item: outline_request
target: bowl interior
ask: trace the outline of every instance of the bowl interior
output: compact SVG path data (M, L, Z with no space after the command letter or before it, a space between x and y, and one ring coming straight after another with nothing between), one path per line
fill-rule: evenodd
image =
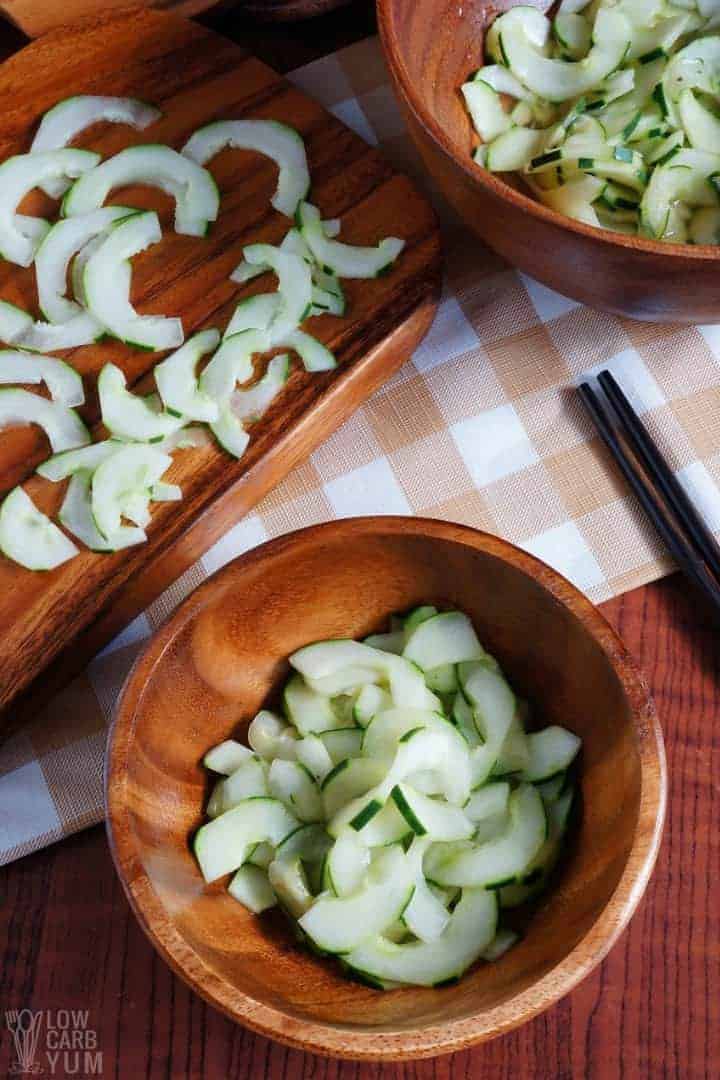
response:
M109 755L108 793L111 833L120 874L143 923L172 964L202 993L246 1022L288 1040L341 1052L363 1033L415 1032L421 1043L424 1029L474 1018L473 1039L515 1024L529 1006L517 997L563 962L593 927L619 884L635 841L642 800L644 758L657 765L657 736L646 696L616 637L587 601L550 570L499 540L441 522L346 522L297 534L235 561L193 595L155 639L132 675L119 709ZM519 692L529 698L541 723L557 721L582 735L582 809L571 854L558 873L555 888L528 917L524 941L498 963L478 966L456 985L438 990L405 990L383 994L346 981L334 966L299 950L284 919L274 914L252 917L228 895L222 882L204 886L188 841L200 823L209 782L200 760L209 747L234 733L242 739L248 719L269 699L287 674L286 656L300 645L327 637L361 637L384 626L389 614L424 602L465 610ZM547 1000L534 1003L532 1012L564 992L603 952L629 915L628 909L605 926L591 958L572 963ZM307 1023L334 1027L331 1041L306 1036ZM649 809L654 830L661 814L656 804Z

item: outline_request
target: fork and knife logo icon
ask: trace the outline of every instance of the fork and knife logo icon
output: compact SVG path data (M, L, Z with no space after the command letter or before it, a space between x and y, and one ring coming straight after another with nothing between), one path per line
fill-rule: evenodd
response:
M6 1024L13 1037L17 1060L10 1065L10 1073L15 1074L37 1074L43 1071L42 1065L35 1060L43 1017L43 1012L24 1008L20 1010L11 1009L5 1012Z

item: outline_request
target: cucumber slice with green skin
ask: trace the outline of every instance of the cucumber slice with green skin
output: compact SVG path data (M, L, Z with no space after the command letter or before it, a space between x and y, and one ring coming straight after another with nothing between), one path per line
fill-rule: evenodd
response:
M79 553L78 549L66 535L44 514L37 508L31 499L21 487L16 487L5 497L0 508L0 549L7 558L30 570L51 570L61 565Z
M275 893L278 900L291 917L298 919L312 906L314 899L308 885L306 873L300 857L296 855L295 857L277 858L270 863L267 870L269 883Z
M425 680L427 685L433 692L444 695L454 694L459 689L456 667L454 663L448 663L426 671L425 674Z
M678 110L688 141L692 147L716 154L720 153L720 120L708 109L699 102L692 90L688 88L682 92L678 100Z
M154 409L147 398L138 396L127 390L125 375L119 368L112 364L106 364L101 370L97 383L102 419L104 424L117 440L144 442L159 440L175 432L185 424L185 418Z
M277 904L277 898L274 890L270 884L267 873L262 869L254 865L246 864L237 870L228 886L228 893L254 914L259 914Z
M528 128L512 127L494 139L488 148L485 160L485 167L494 172L519 171L525 169L528 164L540 150L543 144L543 133Z
M310 678L305 679L311 687L318 692L332 698L356 694L366 685L374 685L380 683L383 678L383 672L379 669L351 665L339 669L331 674L318 679Z
M106 122L126 124L138 130L144 130L162 117L161 111L153 106L136 99L104 96L80 95L62 100L44 114L31 145L31 154L63 148L85 129L99 122ZM61 179L49 179L39 186L51 197L58 198L67 190L68 182Z
M423 875L423 858L430 842L429 838L416 837L409 848L407 857L414 867L415 877L415 886L412 897L401 917L402 922L412 934L421 941L428 943L436 941L442 934L446 928L450 919L450 915L442 899L436 896L428 885Z
M494 775L506 775L522 773L528 766L530 761L530 750L527 737L520 717L521 707L519 703L502 744L498 757L493 769Z
M702 151L685 149L677 152L666 165L656 167L641 201L641 219L643 228L649 235L659 238L667 237L670 217L670 208L679 202L693 208L717 204L717 198L708 180L720 165L719 156Z
M716 36L708 36L692 41L677 52L668 62L662 77L662 86L664 103L671 121L676 124L679 119L677 108L680 97L686 89L695 89L713 96L717 94L718 80L720 76L720 39Z
M485 143L490 143L500 135L509 130L512 125L511 118L503 107L499 93L484 81L471 81L462 85L461 90L475 130Z
M338 897L347 897L360 890L363 884L370 865L370 850L357 832L349 826L341 831L328 854L325 865L330 888Z
M238 459L242 457L250 441L249 435L233 412L229 402L220 405L219 417L211 426L212 432L220 446L229 454Z
M127 506L138 493L144 494L145 499L149 502L149 488L159 480L172 463L172 458L151 446L138 444L125 446L100 464L93 474L91 496L93 517L98 529L113 544L116 537L123 537L122 520Z
M71 149L58 149L44 152L13 156L7 159L0 167L0 254L8 261L26 267L31 265L40 242L39 238L31 238L19 228L15 212L18 205L31 190L52 179L78 177L94 168L100 160L100 155L85 150Z
M81 305L66 296L68 268L72 259L91 240L103 232L112 224L138 212L130 208L114 206L100 209L80 218L60 220L50 228L37 250L35 262L39 307L47 320L54 323L65 323L84 313Z
M81 376L69 365L60 359L14 350L0 350L0 384L12 383L37 384L44 382L53 400L70 407L75 407L84 403L85 398Z
M314 373L332 370L337 366L337 360L333 353L320 341L306 332L296 329L275 342L276 346L291 348L298 354L306 371Z
M475 73L474 80L480 82L484 82L499 94L504 94L521 101L533 101L533 94L504 66L497 64L483 66Z
M567 772L559 772L550 779L537 784L538 790L545 804L556 801L563 792L567 782Z
M558 212L575 219L597 227L599 223L592 203L602 192L604 184L595 177L588 177L584 180L580 180L564 184L556 189L539 192L539 197L543 203Z
M362 732L360 728L339 728L319 733L319 737L331 759L333 766L347 758L359 756L361 750Z
M405 646L405 634L401 631L394 631L394 632L369 635L363 642L370 647L397 655L401 655Z
M697 210L693 213L688 230L689 241L695 244L720 244L720 209L709 207Z
M203 765L212 771L229 776L234 772L245 762L253 757L252 750L233 739L228 739L219 744L206 753L203 759Z
M297 741L296 752L298 762L311 772L317 782L321 783L333 768L334 761L327 747L321 738L312 733Z
M418 836L426 836L435 841L451 841L471 838L473 831L473 825L461 809L433 799L415 790L409 784L401 783L392 788L391 796L397 807L407 822L410 829Z
M603 189L602 198L614 209L635 210L639 205L640 197L636 192L613 183L607 183Z
M495 744L499 750L514 718L517 706L516 697L499 669L482 661L459 669L463 693L473 709L476 727L486 744Z
M275 857L275 847L267 842L263 842L256 845L249 856L246 863L260 868L266 870Z
M217 403L199 389L196 368L202 357L216 349L220 341L220 333L214 329L209 329L194 335L178 350L155 367L154 375L160 396L166 408L171 410L188 420L211 422L217 419L219 412Z
M66 530L91 550L99 552L110 552L144 542L147 536L142 528L125 527L112 543L99 532L93 518L91 496L92 473L81 471L73 474L58 515L60 522Z
M48 437L52 449L55 454L86 445L90 442L90 434L82 421L74 411L58 401L50 401L26 390L17 388L0 388L0 430L7 427L34 424L40 426Z
M497 27L502 49L510 70L529 89L551 102L562 102L586 93L617 68L624 58L632 37L632 27L626 18L616 11L601 8L596 17L593 34L593 44L586 58L575 63L551 59L541 54L515 20L507 20L507 14L500 16L493 25Z
M476 823L498 815L505 815L508 810L508 802L510 794L510 784L503 781L490 783L473 792L463 808L463 812L471 822Z
M264 762L256 756L250 756L239 765L231 774L216 784L207 806L208 817L214 818L231 809L247 798L271 795L268 784L267 768Z
M507 29L511 27L516 31L523 33L533 45L545 55L549 53L550 44L549 40L550 24L548 19L535 7L523 5L519 5L506 13L511 18L505 18L505 22L501 23L499 19L495 19L490 26L485 39L486 54L496 61L498 65L510 67L500 39L502 29Z
M277 313L281 302L281 298L278 293L265 293L245 298L239 302L223 335L224 340L236 334L241 333L247 330L267 330Z
M388 680L392 697L397 702L401 701L409 707L435 709L440 706L439 699L427 689L421 672L406 659L376 650L358 642L343 640L332 640L307 646L295 652L290 658L290 663L307 679L314 682L336 674L346 668L367 669L381 673Z
M362 752L364 756L388 761L393 758L402 739L409 733L419 728L436 729L444 733L452 727L442 714L420 709L390 708L378 712L365 729L362 742ZM460 735L457 748L465 749Z
M346 758L335 766L322 783L322 792L325 815L328 819L332 819L344 807L376 786L382 779L388 766L385 762L362 758Z
M476 846L473 850L453 856L434 870L434 880L443 885L476 886L495 888L514 881L523 876L547 838L548 827L546 815L542 800L534 786L522 783L510 796L508 809L510 821L507 831L497 838Z
M417 627L429 619L439 614L438 609L431 605L422 605L410 611L402 620L402 629L406 642Z
M515 931L508 928L499 929L495 937L487 948L481 955L481 958L487 962L496 962L520 940L520 935Z
M577 735L559 726L553 725L540 731L529 734L527 738L529 753L529 760L522 777L525 781L536 783L546 780L566 770L579 752L582 741Z
M345 244L328 238L323 230L321 215L317 208L306 202L301 202L297 212L297 225L316 261L322 266L327 267L341 278L373 278L389 269L405 246L405 241L393 237L384 239L375 247L359 247Z
M263 415L278 394L284 387L290 375L290 359L287 353L273 357L270 361L266 371L260 380L248 389L236 390L233 394L231 400L231 408L238 419L247 425L257 422Z
M579 60L587 55L591 45L592 33L592 28L588 20L578 13L558 12L553 22L553 33L569 60Z
M335 728L340 727L342 722L333 709L330 699L313 691L304 681L300 675L295 674L288 681L283 692L283 705L288 718L302 736Z
M205 165L209 160L226 147L256 151L271 158L279 167L278 185L271 201L276 210L288 216L292 217L300 201L306 197L310 188L310 177L303 139L295 129L275 121L249 120L215 122L199 129L191 137L182 149L182 154L201 165Z
M285 804L301 821L309 823L321 821L323 817L323 808L319 789L310 771L298 762L279 759L271 763L268 778L268 785L270 794Z
M360 795L337 811L328 824L328 831L331 836L338 836L342 830L349 826L359 833L368 847L385 846L403 841L412 834L406 821L391 799L384 806L376 800L368 801L367 795Z
M271 761L276 758L287 760L295 760L297 749L297 733L278 716L269 710L261 710L252 721L248 729L248 742L253 751L266 760Z
M208 883L239 868L245 860L249 845L265 841L277 845L298 826L297 819L289 813L282 803L274 799L261 797L248 799L200 828L195 835L193 846L203 876Z
M383 780L369 796L383 804L395 786L413 774L426 768L428 763L432 763L432 770L438 780L438 786L447 801L454 806L462 806L467 800L470 790L471 775L468 749L452 725L443 721L443 728L439 725L409 731L401 739L391 766Z
M181 501L182 497L182 490L178 485L166 483L161 481L153 485L151 489L151 497L152 501L166 502L175 501Z
M18 306L6 301L0 300L0 340L8 344L15 344L31 329L33 322L32 317Z
M694 16L689 12L683 12L677 15L662 19L654 25L634 25L632 39L626 54L626 61L638 60L641 65L662 58L666 58L679 38L693 29Z
M359 692L353 708L353 718L360 728L366 728L372 719L379 714L393 707L393 700L388 692L380 687L370 683Z
M463 612L452 611L436 615L422 622L410 635L402 655L424 671L446 664L453 664L482 659L484 653L469 619Z
M484 741L478 732L475 722L473 710L462 692L458 691L453 699L452 716L453 721L471 749L481 745Z
M346 897L320 896L299 920L300 927L319 948L331 953L347 953L357 947L365 938L377 934L401 916L412 894L414 886L412 865L399 845L384 850L382 862L373 865L364 886L353 895Z
M428 943L418 941L406 944L396 944L380 936L362 943L346 957L348 963L354 968L366 971L379 979L390 979L401 983L425 986L436 986L459 977L477 960L493 941L497 927L497 901L494 894L483 889L465 889L448 922L446 929L435 941Z
M273 344L283 345L285 336L294 332L308 314L312 303L312 279L309 265L300 256L283 251L272 245L259 243L243 248L244 259L251 265L267 267L273 270L278 279L279 308L269 328Z
M322 863L332 846L333 841L326 831L323 825L311 823L301 825L283 839L277 846L277 858L288 859L298 855L304 863L311 864Z
M263 331L249 330L225 338L219 348L202 373L199 380L199 391L218 404L228 403L237 383L243 383L253 377L253 356L266 350L270 345L268 335Z
M118 280L118 270L132 257L161 240L161 233L158 215L153 212L135 214L122 220L110 227L102 242L87 261L83 274L83 291L89 312L114 336L129 344L152 350L176 348L182 344L184 336L181 319L161 316L140 316L130 302L126 276L121 272ZM117 282L117 288L109 288L108 282Z
M655 145L649 150L646 156L646 160L649 165L657 164L662 165L666 164L685 143L684 131L678 131L673 132L664 139L657 141Z
M519 882L505 886L499 890L500 905L505 908L515 907L527 902L545 889L548 877L559 859L562 849L562 841L567 829L570 813L574 800L574 789L568 789L554 801L546 804L548 827L547 838L530 864Z
M87 214L101 207L112 190L116 188L140 184L156 187L174 197L176 201L175 232L186 235L205 236L209 223L216 220L219 210L219 195L217 187L210 173L186 157L166 146L158 145L140 145L126 148L85 174L67 192L62 205L62 217L72 217ZM80 153L80 151L55 151L55 153Z
M87 471L91 473L108 457L123 447L124 443L118 440L105 440L75 449L61 452L52 456L38 466L37 473L44 478L55 482L59 482L79 471Z

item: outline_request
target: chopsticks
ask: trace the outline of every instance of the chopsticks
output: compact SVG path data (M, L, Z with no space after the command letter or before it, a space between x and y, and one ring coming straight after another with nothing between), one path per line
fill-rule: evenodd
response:
M578 391L600 435L637 499L681 571L702 591L720 617L720 547L672 471L670 466L610 371L602 371L597 378L606 398L606 403L588 382L580 383Z

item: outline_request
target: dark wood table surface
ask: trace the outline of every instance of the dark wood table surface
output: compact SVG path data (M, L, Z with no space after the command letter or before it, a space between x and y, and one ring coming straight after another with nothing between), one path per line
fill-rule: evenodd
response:
M720 1077L720 726L720 647L717 634L683 581L674 577L610 601L602 607L646 673L660 713L668 755L670 797L665 836L654 876L628 931L593 975L558 1005L515 1032L471 1051L417 1063L376 1065L335 1062L288 1049L231 1023L197 998L160 960L136 925L115 875L102 827L94 828L0 870L0 1009L88 1010L87 1028L96 1034L103 1076L131 1080L223 1080L376 1080L393 1077L405 1080L545 1080L588 1080ZM373 32L372 4L359 3L303 25L275 27L253 25L227 10L206 22L247 45L281 71L294 67ZM11 1074L14 1047L0 1015L0 1078ZM22 37L4 26L0 28L0 56L22 45ZM64 1065L59 1057L53 1076L87 1076L71 1054Z

